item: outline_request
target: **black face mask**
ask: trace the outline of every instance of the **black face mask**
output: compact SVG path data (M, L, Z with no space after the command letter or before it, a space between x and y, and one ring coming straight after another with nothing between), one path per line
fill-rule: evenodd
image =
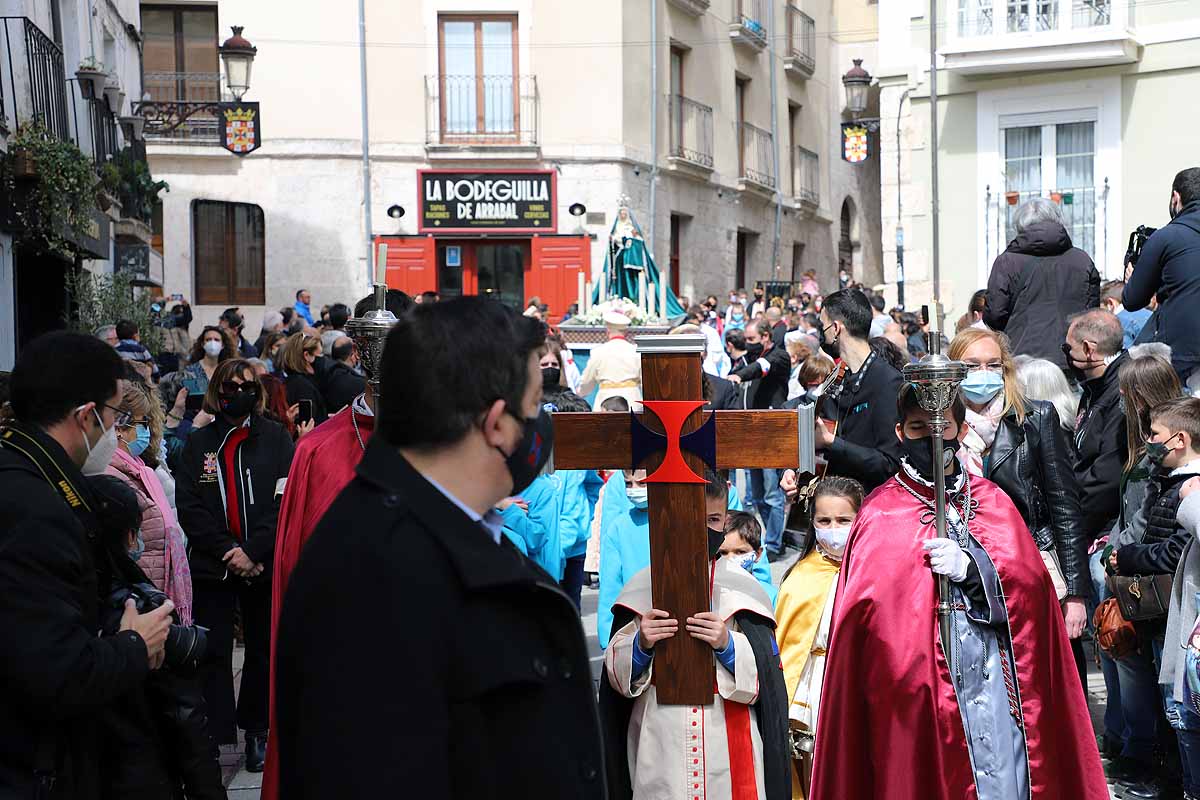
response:
M753 362L759 359L763 355L764 347L762 343L748 344L746 346L746 357L748 362Z
M921 477L931 482L934 480L933 459L931 448L931 437L927 436L916 439L903 438L902 443L902 449L906 460L918 473ZM958 439L944 440L943 451L943 468L951 462L957 454L961 444Z
M219 402L222 413L231 418L236 419L248 416L258 403L259 395L257 386L251 385L231 394L223 393L219 395Z
M541 367L543 386L544 389L550 389L560 386L561 371L559 367Z
M550 415L544 408L539 411L538 416L533 418L522 418L514 416L523 424L523 436L511 453L506 454L499 447L495 448L505 457L505 464L513 481L513 487L510 494L515 495L526 489L540 473L551 456L554 434Z
M725 532L709 528L707 529L708 555L710 561L715 560L719 555L719 550L723 543L725 536Z
M1070 345L1064 342L1061 346L1061 349L1064 354L1067 364L1067 369L1076 382L1081 384L1088 380L1085 369L1091 369L1104 362L1095 360L1086 359L1082 361L1078 361L1072 356Z
M832 359L836 361L841 357L840 348L837 342L837 338L829 339L826 336L826 330L835 326L831 325L826 327L822 327L820 332L821 346L822 351Z

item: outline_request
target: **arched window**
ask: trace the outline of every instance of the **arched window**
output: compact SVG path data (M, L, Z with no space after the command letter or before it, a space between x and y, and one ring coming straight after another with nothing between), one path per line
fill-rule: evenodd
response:
M846 198L841 208L840 229L840 235L838 245L838 255L839 271L844 271L854 277L853 260L854 243L852 237L853 215L853 204L850 198Z

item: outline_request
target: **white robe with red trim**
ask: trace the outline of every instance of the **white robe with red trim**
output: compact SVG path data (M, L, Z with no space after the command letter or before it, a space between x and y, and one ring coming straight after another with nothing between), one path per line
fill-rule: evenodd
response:
M627 736L629 768L634 800L765 800L762 742L753 705L757 701L759 686L756 662L750 643L737 629L733 614L747 610L773 621L770 600L756 579L737 565L720 558L713 577L713 609L728 623L735 650L734 674L715 662L716 690L712 704L701 706L659 706L652 680L654 661L639 678L631 681L633 649L641 614L651 609L650 569L639 572L627 583L616 603L640 615L615 633L605 654L608 681L616 692L635 700ZM677 636L687 636L686 621L680 618Z

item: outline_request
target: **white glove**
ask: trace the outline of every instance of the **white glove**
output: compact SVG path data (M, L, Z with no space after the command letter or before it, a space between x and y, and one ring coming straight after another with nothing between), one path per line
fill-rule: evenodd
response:
M959 583L965 580L970 562L969 557L955 541L947 538L934 538L925 541L922 546L929 553L931 569L934 573L947 576L952 582Z

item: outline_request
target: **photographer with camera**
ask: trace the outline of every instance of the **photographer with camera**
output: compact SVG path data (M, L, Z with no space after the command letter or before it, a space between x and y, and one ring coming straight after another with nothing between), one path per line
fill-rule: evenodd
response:
M101 762L103 797L125 800L184 798L188 800L226 800L220 766L213 752L207 728L206 706L195 674L207 644L206 629L182 623L178 614L172 614L162 668L152 673L140 688L121 695L103 714ZM100 531L97 538L98 568L102 598L101 629L107 635L116 634L125 605L132 603L139 612L162 607L171 603L142 569L144 547L141 502L135 490L116 476L100 475L89 479Z
M99 530L94 510L96 502L83 475L103 473L117 446L115 421L125 367L119 355L101 340L79 334L54 331L25 346L11 376L11 411L0 434L0 627L8 643L0 651L0 797L89 799L101 797L99 724L102 714L117 698L142 685L150 670L162 664L173 603L140 614L133 603L123 605L115 635L96 636L101 627L97 562L93 544Z
M1200 166L1180 171L1174 178L1169 205L1171 221L1150 236L1135 259L1134 271L1128 277L1122 299L1125 310L1134 311L1147 307L1156 295L1159 303L1155 316L1147 325L1152 328L1152 341L1165 343L1171 347L1172 365L1184 383L1200 364L1200 316L1195 312L1200 305Z
M209 649L201 670L213 739L219 744L235 744L238 726L246 731L246 770L255 772L263 769L268 725L268 702L271 577L279 504L293 455L293 439L282 425L263 416L267 396L252 363L237 358L221 362L212 374L204 400L204 410L216 419L188 437L177 473L177 510L180 524L188 534L195 623L209 628ZM233 676L234 614L239 607L246 649L240 691L235 710Z

